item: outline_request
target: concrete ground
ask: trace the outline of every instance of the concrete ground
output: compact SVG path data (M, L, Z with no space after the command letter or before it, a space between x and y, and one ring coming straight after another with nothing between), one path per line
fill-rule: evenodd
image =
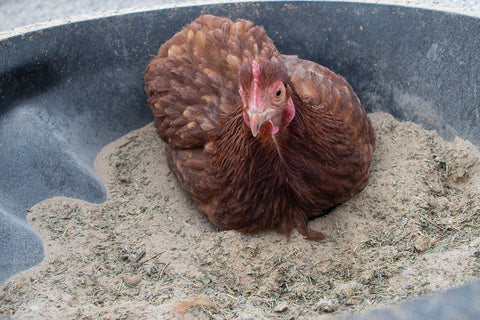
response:
M121 9L134 8L163 5L180 5L184 3L193 1L179 0L106 0L102 1L94 0L78 0L74 1L64 0L2 0L0 3L0 31L4 31L23 26L45 22L52 20L95 13L113 11ZM423 6L429 6L438 7L442 9L447 9L452 6L474 9L480 10L480 0L416 0L414 1L398 1L400 3L405 3ZM385 1L392 4L397 1ZM194 1L199 3L204 1ZM377 2L386 2L381 0Z
M186 1L158 0L105 0L101 1L95 0L78 0L74 1L64 0L4 0L0 2L0 31L2 31L37 23L47 22L52 20L87 14L110 11L114 11L120 9L135 8L156 5L181 3Z

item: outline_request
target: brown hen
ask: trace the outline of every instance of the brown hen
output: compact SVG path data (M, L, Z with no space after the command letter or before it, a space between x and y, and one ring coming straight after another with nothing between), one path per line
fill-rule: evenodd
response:
M148 102L153 112L158 133L166 143L166 155L169 166L200 212L221 229L234 229L246 233L270 229L289 235L294 228L308 238L318 240L324 238L323 234L307 227L308 220L347 200L362 190L367 184L375 139L371 124L361 103L346 80L323 66L292 56L281 55L263 28L245 20L232 20L204 14L184 28L161 46L158 54L147 67L145 77Z

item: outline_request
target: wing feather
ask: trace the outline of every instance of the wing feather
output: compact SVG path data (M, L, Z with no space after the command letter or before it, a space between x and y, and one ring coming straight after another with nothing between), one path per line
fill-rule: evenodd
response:
M175 35L161 46L158 54L147 67L145 75L145 89L149 97L148 101L154 114L157 130L162 139L175 148L188 149L202 146L210 140L218 128L220 119L242 105L238 90L238 72L241 62L250 60L254 57L265 60L279 54L262 27L254 26L252 22L240 19L234 22L229 19L203 15Z
M342 121L352 132L353 140L362 144L373 145L374 138L374 134L364 108L359 99L348 82L344 78L325 67L311 61L304 60L292 55L282 55L282 61L286 67L297 92L302 100L308 105L319 112L328 112L334 116L338 116Z

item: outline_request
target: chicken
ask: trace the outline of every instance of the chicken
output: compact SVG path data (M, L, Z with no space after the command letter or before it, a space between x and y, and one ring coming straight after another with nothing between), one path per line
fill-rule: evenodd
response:
M250 21L240 19L234 22L227 18L202 15L163 44L146 69L145 76L145 87L158 135L165 141L166 161L182 187L194 202L199 211L220 229L232 229L247 233L271 229L289 236L295 228L308 239L322 240L326 235L307 226L309 220L346 201L362 190L367 184L375 139L373 128L360 101L346 80L323 66L292 56L280 54L264 29Z

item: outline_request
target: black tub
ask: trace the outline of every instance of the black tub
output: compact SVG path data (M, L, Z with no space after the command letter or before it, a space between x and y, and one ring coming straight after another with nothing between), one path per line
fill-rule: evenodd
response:
M369 111L388 111L398 119L419 122L429 129L437 129L447 140L458 135L480 146L480 19L463 15L415 8L375 4L335 2L265 2L259 3L223 4L154 10L71 23L17 35L0 41L0 285L9 277L40 262L44 255L42 241L25 220L28 208L49 197L58 196L74 197L97 203L105 200L105 189L93 168L94 157L104 145L152 120L143 89L143 73L146 65L161 44L183 26L202 13L248 18L264 26L282 53L293 54L321 63L346 77L352 85ZM473 319L480 310L480 283L476 282L444 293L364 316L370 318L448 318L452 315Z

